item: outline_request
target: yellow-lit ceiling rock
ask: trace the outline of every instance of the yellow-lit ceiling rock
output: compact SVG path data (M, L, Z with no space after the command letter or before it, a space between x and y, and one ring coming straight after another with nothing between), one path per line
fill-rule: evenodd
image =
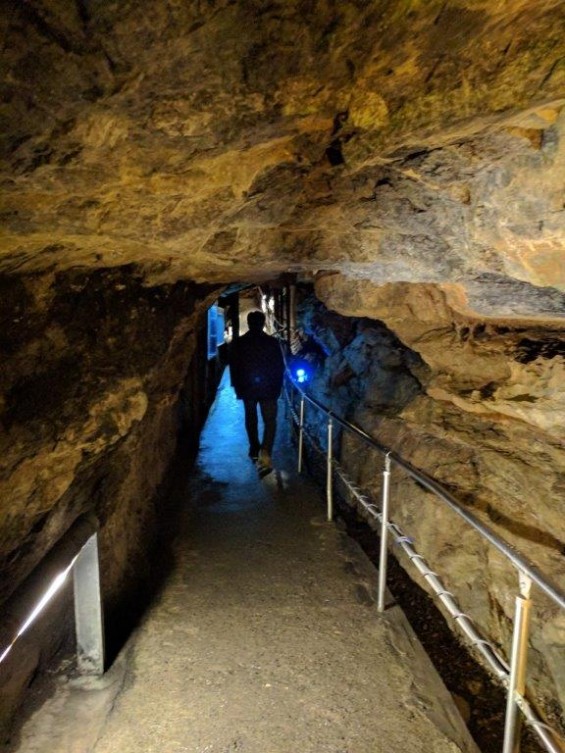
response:
M1 19L4 42L2 89L2 206L1 271L24 271L139 264L152 282L185 278L215 282L267 278L286 271L332 271L379 285L394 282L458 284L478 312L507 315L512 301L518 315L560 316L565 285L563 190L565 171L565 15L560 0L448 1L395 0L330 2L321 0L160 2L31 0L10 6Z

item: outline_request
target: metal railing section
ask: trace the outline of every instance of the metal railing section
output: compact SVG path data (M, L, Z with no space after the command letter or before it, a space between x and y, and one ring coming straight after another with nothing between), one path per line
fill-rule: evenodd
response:
M63 588L71 571L73 575L73 591L77 660L77 669L83 674L103 675L104 669L104 637L98 549L98 521L92 516L86 515L79 518L16 591L3 608L2 623L3 637L10 636L2 642L5 647L0 654L0 664L5 661L18 641L36 621L55 595Z
M388 540L390 534L442 602L447 611L470 642L483 656L487 665L507 690L507 700L503 753L516 753L519 749L519 709L549 753L564 753L565 744L558 734L543 721L526 697L525 683L532 584L536 585L560 607L565 609L565 594L531 562L466 509L457 499L426 473L417 469L396 452L380 443L359 427L338 416L295 384L287 369L287 387L285 391L292 418L298 429L298 472L303 468L304 437L308 439L317 451L324 452L305 429L305 408L307 402L327 417L326 486L327 520L333 520L333 476L335 472L365 511L380 523L379 579L377 601L377 607L380 612L385 610ZM413 546L413 541L389 518L390 478L393 464L399 466L411 477L444 502L502 554L518 571L519 591L516 597L512 645L509 665L492 644L486 640L476 628L470 616L461 611L452 593L445 589L438 574L432 570ZM355 486L333 456L333 440L335 423L384 455L384 466L380 509ZM295 410L293 402L294 390L300 395L299 410Z

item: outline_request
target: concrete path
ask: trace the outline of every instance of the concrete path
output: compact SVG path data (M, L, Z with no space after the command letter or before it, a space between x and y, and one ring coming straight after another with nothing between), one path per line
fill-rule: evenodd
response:
M261 481L248 458L241 410L225 377L202 438L196 474L190 484L185 515L174 546L176 565L160 595L110 672L102 680L60 680L56 694L24 725L18 750L24 753L328 753L450 753L476 750L450 698L397 606L379 617L374 604L376 573L355 544L335 526L324 521L324 507L318 491L307 480L296 478L282 425L274 455L278 470Z

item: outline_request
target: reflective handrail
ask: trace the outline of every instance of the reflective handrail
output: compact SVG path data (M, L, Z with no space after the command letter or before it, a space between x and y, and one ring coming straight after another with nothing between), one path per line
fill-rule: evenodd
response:
M413 466L398 453L379 442L372 437L364 430L347 420L342 418L314 398L309 395L293 380L289 368L286 373L293 387L298 390L304 399L344 428L357 436L384 455L389 457L395 464L401 467L412 477L445 502L459 515L506 557L510 560L515 567L526 575L556 603L562 608L565 608L565 593L524 556L517 551L515 547L499 536L470 512L463 507L460 502L429 475Z

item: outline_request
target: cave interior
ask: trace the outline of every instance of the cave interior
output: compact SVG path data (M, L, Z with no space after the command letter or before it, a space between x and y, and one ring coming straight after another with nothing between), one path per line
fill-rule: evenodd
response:
M179 456L193 458L229 349L209 356L209 310L218 302L235 337L241 313L271 296L290 345L295 335L310 352L312 395L444 485L458 500L563 588L565 576L565 201L565 15L560 0L429 0L248 0L170 0L160 3L124 0L4 0L0 23L3 38L0 109L0 355L0 598L5 604L80 516L93 513L98 521L109 645L120 646L135 623L138 599L150 579L158 531L167 530L168 497ZM497 645L508 646L517 581L515 571L442 510L418 516L428 492L402 479L395 481L398 521L410 528L432 565L449 569L449 587ZM546 714L563 729L565 614L541 594L533 614L528 681ZM4 682L3 730L7 730L32 678L45 668L70 631L69 600L62 600L57 622L26 643L20 670ZM346 437L340 444L340 461L363 488L379 497L381 480L373 461ZM324 424L311 419L310 430L323 441Z

